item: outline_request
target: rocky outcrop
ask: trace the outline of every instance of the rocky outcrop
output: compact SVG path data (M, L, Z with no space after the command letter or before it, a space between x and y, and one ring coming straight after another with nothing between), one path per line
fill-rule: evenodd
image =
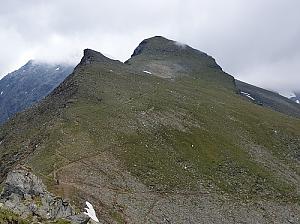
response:
M64 218L68 220L72 223L87 223L90 218L83 214L77 215L76 216L75 211L68 201L54 195L47 191L45 186L40 179L28 170L22 167L14 170L8 173L6 181L5 181L3 190L0 197L0 201L4 207L13 211L23 217L34 217L38 219L45 220L54 220Z
M83 57L80 62L79 65L85 65L90 64L94 62L108 62L112 60L108 58L101 53L91 49L86 49L85 48Z

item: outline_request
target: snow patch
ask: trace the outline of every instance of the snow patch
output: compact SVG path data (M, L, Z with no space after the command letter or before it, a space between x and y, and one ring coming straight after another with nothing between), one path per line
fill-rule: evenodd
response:
M153 74L151 72L144 70L143 72L147 74Z
M86 206L89 208L85 208L86 212L83 213L90 217L93 221L98 222L99 222L98 217L97 219L96 213L92 205L92 204L87 201L86 202Z
M0 94L3 95L3 91L2 90Z
M295 93L286 91L283 91L279 92L280 95L290 99L291 98L296 97Z
M56 71L60 70L60 67L58 67L55 69Z
M250 99L254 101L255 100L249 93L241 91L241 95L242 94Z
M298 100L296 100L296 103L300 104L300 101Z

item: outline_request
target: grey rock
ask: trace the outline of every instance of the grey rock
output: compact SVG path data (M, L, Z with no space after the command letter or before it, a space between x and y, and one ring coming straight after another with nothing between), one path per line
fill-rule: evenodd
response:
M89 223L90 218L86 215L82 213L83 214L81 214L70 216L66 219L71 222L73 224L85 224Z
M84 51L84 55L81 61L77 67L82 65L86 65L97 62L109 62L111 59L108 58L101 53L90 49L85 49Z
M0 201L3 205L5 207L12 210L21 216L26 217L30 215L39 217L43 219L50 219L52 220L60 218L64 218L69 217L75 215L74 209L72 207L69 202L60 197L56 197L46 190L45 186L40 179L29 171L23 168L19 168L8 173L7 178L5 182L3 190L0 196Z

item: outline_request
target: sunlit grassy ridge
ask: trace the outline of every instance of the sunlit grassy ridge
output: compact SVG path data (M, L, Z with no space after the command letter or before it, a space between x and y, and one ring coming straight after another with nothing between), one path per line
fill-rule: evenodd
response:
M252 159L248 151L252 145L257 145L271 152L274 157L298 172L296 161L300 130L299 120L290 118L280 114L249 103L242 99L231 90L206 85L201 79L192 79L188 77L179 78L175 82L141 74L131 74L125 75L116 71L112 72L101 65L94 64L87 67L79 73L77 83L84 82L83 88L80 87L72 102L64 109L61 116L54 125L46 129L47 138L27 162L36 171L51 178L53 171L62 167L71 162L109 150L135 175L145 183L162 191L168 190L197 190L197 186L204 178L226 192L245 196L286 197L294 196L295 186L279 177L273 172Z
M198 192L200 184L210 189L212 185L217 192L225 193L243 199L253 199L260 198L284 201L299 202L299 174L300 120L273 111L251 103L237 95L232 78L216 68L197 69L197 60L189 61L190 68L196 62L194 69L184 71L186 75L180 75L167 79L152 75L145 74L142 69L145 58L129 65L105 59L86 64L80 64L71 76L40 105L19 115L4 126L1 130L1 170L2 174L21 161L32 168L34 172L41 176L49 187L54 189L56 173L68 165L90 158L101 156L103 152L107 152L115 158L137 179L156 192ZM81 170L89 170L93 168L83 164ZM168 63L172 63L174 58L170 58ZM168 56L163 56L166 61Z

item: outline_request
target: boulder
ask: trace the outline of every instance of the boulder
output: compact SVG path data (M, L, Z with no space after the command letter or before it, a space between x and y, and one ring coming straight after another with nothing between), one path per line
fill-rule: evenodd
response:
M8 173L3 189L0 196L0 203L2 203L5 208L9 209L22 216L22 217L26 217L30 216L45 220L54 220L62 218L65 218L71 221L71 223L78 224L84 224L88 222L89 218L83 214L79 215L75 215L75 211L68 201L54 195L47 191L46 187L39 178L32 173L26 168L22 167L14 170Z

